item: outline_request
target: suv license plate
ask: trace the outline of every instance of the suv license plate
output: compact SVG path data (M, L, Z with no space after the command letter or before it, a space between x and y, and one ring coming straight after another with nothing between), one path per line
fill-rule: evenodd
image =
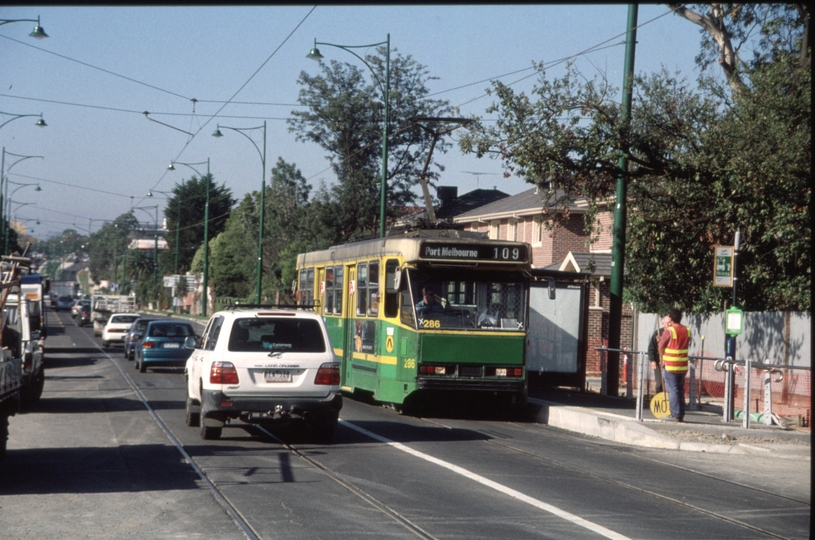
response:
M165 342L163 345L164 348L180 348L180 344L176 342Z
M279 382L292 382L292 376L290 371L276 370L271 371L265 371L264 374L265 381L270 383Z

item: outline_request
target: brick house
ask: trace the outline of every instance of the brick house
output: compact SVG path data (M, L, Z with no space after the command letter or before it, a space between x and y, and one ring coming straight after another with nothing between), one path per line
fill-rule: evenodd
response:
M591 274L591 283L588 302L586 377L596 377L600 375L600 354L595 348L608 343L609 314L612 234L613 216L611 212L603 212L597 217L600 228L599 238L593 243L589 244L589 236L584 229L584 215L588 208L586 201L577 200L570 208L569 216L562 226L551 230L547 229L542 199L536 187L519 194L504 198L452 217L452 221L472 231L486 232L490 238L528 242L532 247L533 267L574 272L587 272ZM629 304L623 307L621 341L623 345L632 343L632 310Z

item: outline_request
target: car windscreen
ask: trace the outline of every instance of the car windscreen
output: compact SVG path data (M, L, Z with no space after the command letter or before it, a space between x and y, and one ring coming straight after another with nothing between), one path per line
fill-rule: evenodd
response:
M149 326L148 337L184 337L193 336L194 334L192 327L188 324L168 323L155 323Z
M321 327L318 321L313 319L297 318L265 318L246 318L236 319L233 323L229 339L228 347L229 351L238 352L279 352L322 353L326 351L326 345Z

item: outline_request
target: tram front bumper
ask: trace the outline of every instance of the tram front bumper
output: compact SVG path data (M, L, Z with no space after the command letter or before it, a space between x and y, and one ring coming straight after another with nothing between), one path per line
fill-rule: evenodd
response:
M443 378L420 378L417 379L417 387L421 390L437 390L454 391L487 392L522 393L526 391L526 385L524 380L495 380L452 378L447 377Z

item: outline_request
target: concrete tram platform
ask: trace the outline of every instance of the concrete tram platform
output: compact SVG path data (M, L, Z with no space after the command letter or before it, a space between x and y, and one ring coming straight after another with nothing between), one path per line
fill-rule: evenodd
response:
M811 433L809 429L787 428L750 421L750 429L743 429L742 420L722 422L722 404L712 401L702 404L702 410L687 410L683 424L655 418L649 408L649 400L643 400L642 422L636 421L636 399L608 396L589 391L582 392L571 389L555 388L545 389L529 388L529 400L535 410L535 420L551 426L624 444L654 448L701 452L762 455L790 459L811 460Z

